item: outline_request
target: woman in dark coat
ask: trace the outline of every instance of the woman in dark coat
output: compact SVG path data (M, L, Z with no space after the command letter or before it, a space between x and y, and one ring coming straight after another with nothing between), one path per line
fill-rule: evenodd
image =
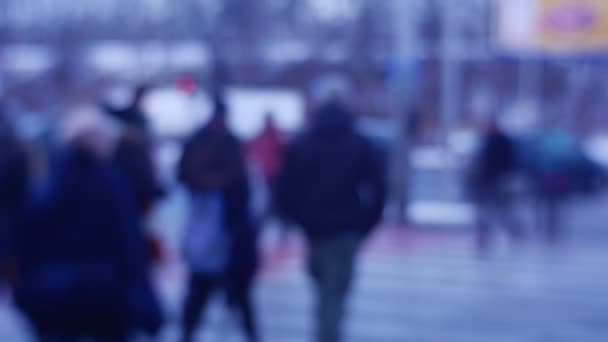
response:
M225 265L221 265L212 271L199 271L191 264L190 284L183 315L184 341L191 341L202 311L213 291L219 288L224 289L230 306L240 314L245 332L251 342L258 340L250 294L253 280L257 265L256 236L255 225L250 214L250 200L249 187L242 149L240 143L227 129L225 120L226 108L222 102L217 99L214 117L210 123L197 132L187 143L180 165L179 176L182 183L196 200L197 194L212 193L222 198L222 228L228 240L225 246L227 258Z
M71 119L66 127L67 151L48 187L38 199L34 200L28 212L28 219L20 235L19 279L16 292L17 304L32 322L41 340L77 341L83 338L89 338L95 341L126 341L130 332L143 330L154 334L160 327L160 309L152 290L148 272L148 261L134 197L120 171L112 165L111 158L114 142L111 126L96 109L88 108Z

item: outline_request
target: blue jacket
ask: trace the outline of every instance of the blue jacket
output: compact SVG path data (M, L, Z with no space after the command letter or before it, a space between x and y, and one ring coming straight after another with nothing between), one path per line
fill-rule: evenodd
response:
M16 292L18 304L39 329L53 330L63 333L82 333L109 326L120 330L143 329L152 332L160 326L160 310L152 291L148 276L148 262L144 238L138 217L135 200L121 173L109 164L104 164L77 151L73 151L65 157L49 185L38 199L34 200L28 212L28 219L20 234L20 278Z

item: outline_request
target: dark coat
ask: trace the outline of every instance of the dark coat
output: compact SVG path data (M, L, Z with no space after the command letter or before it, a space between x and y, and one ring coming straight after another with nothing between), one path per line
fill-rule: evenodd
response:
M229 132L223 123L213 122L195 133L187 142L181 159L178 172L180 181L189 191L218 191L222 193L225 205L225 220L231 242L230 258L228 272L231 278L245 279L252 276L257 266L257 228L250 211L250 192L242 147L238 139Z
M39 198L34 200L28 212L28 219L20 235L19 281L16 292L18 305L41 331L49 333L88 335L123 332L132 329L142 329L154 333L160 326L160 309L152 292L148 271L148 259L134 198L121 172L111 165L101 163L81 152L74 151L66 155L48 187Z
M118 147L115 156L116 165L120 167L127 178L128 184L134 193L138 209L142 213L146 213L153 205L157 201L164 195L164 190L157 180L155 170L149 150L145 143L123 140Z
M122 170L126 176L129 183L136 198L138 208L141 213L147 212L157 200L159 200L164 194L164 190L158 181L153 161L147 122L143 114L135 108L130 107L126 109L117 111L110 111L110 113L124 124L126 132L119 144L115 153L115 162Z
M15 252L15 235L21 222L27 192L29 184L27 157L23 147L19 145L16 139L8 130L4 130L0 128L0 277L9 276L11 270Z
M301 136L288 148L283 169L279 178L278 193L278 205L285 216L303 227L310 236L324 236L348 232L366 233L379 222L383 210L386 190L385 168L380 157L369 140L355 132L351 114L339 104L329 104L320 109L310 130Z
M0 132L0 217L14 216L23 206L27 192L28 185L29 181L28 176L27 157L24 148L20 146L16 139L7 133Z
M517 167L517 157L515 144L510 137L498 130L494 130L485 136L471 174L471 180L473 193L477 195L487 191L495 191L502 186L505 178L513 172Z

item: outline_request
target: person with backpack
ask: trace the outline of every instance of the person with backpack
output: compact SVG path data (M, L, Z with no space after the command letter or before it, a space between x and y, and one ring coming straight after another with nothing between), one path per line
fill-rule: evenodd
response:
M249 341L256 342L258 338L251 298L251 290L257 264L256 227L250 212L250 196L249 185L242 147L237 139L229 130L226 123L227 107L221 99L216 98L214 114L210 122L200 129L187 141L179 167L179 179L188 192L191 204L191 214L185 233L183 247L184 258L190 270L189 285L183 311L183 341L192 341L202 312L213 292L218 289L224 290L230 307L240 315L242 325Z
M336 342L341 340L341 327L345 312L345 305L354 274L356 255L366 237L381 218L385 200L386 189L385 168L379 154L369 140L356 132L353 115L341 101L334 99L322 105L318 110L309 129L299 137L288 147L278 186L278 205L285 217L303 228L309 244L309 268L318 294L317 319L317 342Z
M154 335L161 329L162 311L152 289L149 272L149 261L137 211L135 198L123 174L111 161L118 133L115 126L95 107L82 107L68 117L62 131L66 144L66 151L45 188L38 197L32 199L27 211L27 219L19 233L18 278L15 291L16 303L33 324L41 341L79 341L86 338L95 341L127 341L131 333L142 332Z

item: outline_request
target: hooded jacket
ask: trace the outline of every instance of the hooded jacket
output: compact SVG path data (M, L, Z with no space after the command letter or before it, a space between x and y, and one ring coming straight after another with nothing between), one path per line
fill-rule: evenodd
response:
M385 178L385 169L380 158L369 141L355 131L352 115L344 106L338 103L329 103L319 109L309 130L294 141L287 151L284 166L279 178L278 193L278 204L283 215L302 226L310 236L328 236L348 232L367 233L380 219L382 213L386 191Z

